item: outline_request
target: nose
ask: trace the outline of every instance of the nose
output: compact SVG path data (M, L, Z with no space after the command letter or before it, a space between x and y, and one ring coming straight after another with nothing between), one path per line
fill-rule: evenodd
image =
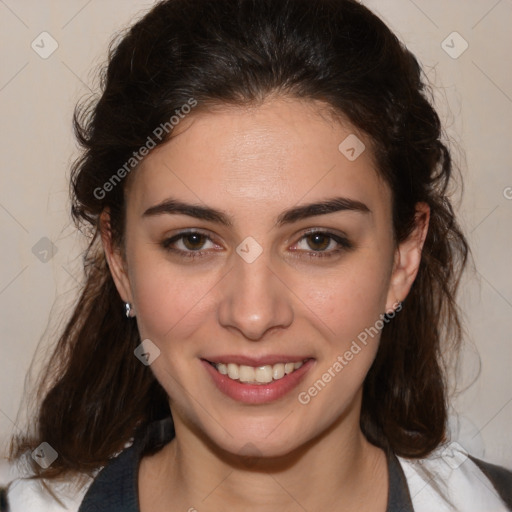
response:
M284 329L290 326L293 320L292 293L278 273L271 268L268 256L264 252L254 261L249 263L236 254L234 264L226 277L218 310L218 321L225 328L237 330L246 338L252 341L262 340L269 331L277 329Z

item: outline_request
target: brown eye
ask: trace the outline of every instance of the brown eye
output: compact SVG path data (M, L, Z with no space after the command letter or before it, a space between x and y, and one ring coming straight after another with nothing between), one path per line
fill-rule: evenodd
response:
M215 245L210 237L203 233L196 231L188 231L186 232L182 232L172 237L161 242L161 246L167 251L186 258L202 257L208 254L207 249L215 248ZM211 246L207 246L209 242Z
M182 237L183 244L187 249L192 250L196 250L201 249L205 242L207 238L206 236L199 233L191 233Z
M314 232L305 233L300 239L293 250L295 252L302 253L307 257L329 257L339 255L344 251L348 251L354 248L351 242L346 238L330 232L318 231L312 231Z
M314 233L306 236L305 238L308 240L308 246L313 250L319 251L323 251L328 248L332 238L323 233Z

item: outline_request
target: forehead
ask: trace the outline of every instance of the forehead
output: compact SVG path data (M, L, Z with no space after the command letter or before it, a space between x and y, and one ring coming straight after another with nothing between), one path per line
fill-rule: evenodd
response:
M225 209L231 206L239 210L252 208L277 209L306 200L312 200L340 194L365 202L382 203L381 208L386 209L390 191L377 173L370 141L347 122L334 118L320 102L280 98L276 98L254 107L222 107L190 114L174 128L172 139L156 148L145 158L131 177L127 195L129 206L141 211L171 195Z

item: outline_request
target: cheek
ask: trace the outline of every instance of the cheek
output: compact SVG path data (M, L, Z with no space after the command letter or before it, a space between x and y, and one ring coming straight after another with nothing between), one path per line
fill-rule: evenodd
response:
M132 277L136 306L138 326L142 337L151 339L162 343L170 339L186 339L193 330L193 326L198 324L207 302L206 291L212 288L215 282L213 276L205 275L200 278L195 277L189 272L179 272L167 261L161 255L141 254L133 268Z
M364 329L375 324L385 310L390 277L389 270L382 259L378 261L374 258L364 257L360 255L354 255L352 259L339 267L336 271L317 279L298 276L294 287L299 297L304 297L304 302L310 310L310 316L317 317L324 323L328 337L334 340L346 341L355 337Z
M360 389L377 353L381 332L384 325L381 315L384 313L389 280L381 264L366 265L360 259L361 265L348 266L345 270L325 281L322 289L309 290L307 304L314 313L309 313L309 319L323 325L325 342L319 351L317 365L314 373L299 391L298 400L301 405L307 405L312 423L311 428L319 428L313 419L320 415L326 426L350 406ZM317 314L321 321L314 320Z

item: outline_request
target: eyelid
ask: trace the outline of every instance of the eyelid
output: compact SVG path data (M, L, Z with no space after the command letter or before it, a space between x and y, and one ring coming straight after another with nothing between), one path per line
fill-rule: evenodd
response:
M308 228L301 232L300 237L301 239L305 236L317 233L339 238L348 241L349 239L348 235L342 231L329 228L314 227L316 228Z
M181 230L175 234L165 238L162 243L162 244L166 249L170 250L168 246L173 243L175 243L180 240L184 238L188 235L197 234L205 237L207 241L210 241L215 244L219 245L211 235L210 233L206 231L199 228L190 228ZM192 253L192 252L196 254L202 251L202 249L195 251L184 251L178 250L178 252L185 252Z
M335 232L327 228L311 228L302 232L294 245L296 245L308 236L316 234L322 234L329 238L338 244L338 248L326 251L302 250L293 249L292 252L303 253L311 257L327 257L334 256L342 252L354 249L353 245L345 234L340 232ZM191 234L196 234L204 236L207 240L217 245L213 237L207 232L199 228L189 228L180 231L164 240L161 244L166 251L174 253L190 259L207 255L212 251L209 249L205 250L201 249L195 250L185 250L173 248L171 245Z
M316 234L324 235L334 241L338 246L336 249L323 251L305 250L294 250L294 252L302 252L317 257L327 257L331 255L334 256L341 252L348 251L354 248L353 244L349 239L347 235L341 232L334 231L327 228L310 228L303 232L295 243L294 245L296 245L309 236Z

